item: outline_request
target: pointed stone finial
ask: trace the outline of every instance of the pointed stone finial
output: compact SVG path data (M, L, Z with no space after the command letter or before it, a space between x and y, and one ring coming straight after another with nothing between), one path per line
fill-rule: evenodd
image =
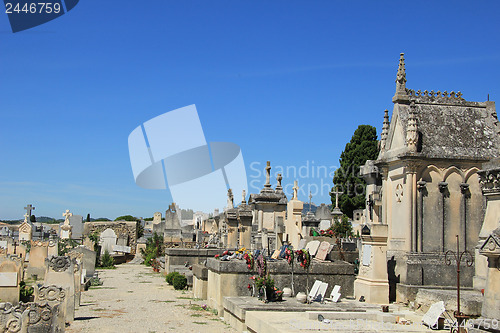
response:
M280 172L277 176L277 181L278 185L277 183L277 188L282 188L281 182L282 180L282 176Z
M270 161L267 161L267 165L265 169L266 171L266 182L264 186L265 187L271 187L270 180L270 172L271 170Z
M309 204L309 212L311 212L312 201L312 197L313 197L311 192L310 190L309 199L310 199Z
M242 192L242 204L246 204L246 192L244 189Z
M410 105L409 117L408 118L407 126L406 141L408 149L411 152L417 152L418 136L418 130L416 114L416 107L414 101L412 101Z
M408 100L408 97L406 89L406 78L404 53L401 53L400 56L397 74L396 83L396 90L395 94L393 98L393 102L401 101L405 101Z
M385 150L386 142L388 135L390 122L389 121L389 116L387 108L384 112L384 118L382 130L381 135L380 150Z
M294 181L293 192L293 196L292 200L298 200L298 192L299 188L298 185L298 181L296 180Z
M231 189L228 189L228 193L227 196L228 194L227 205L227 209L231 209L234 208L234 200L233 196L232 191Z

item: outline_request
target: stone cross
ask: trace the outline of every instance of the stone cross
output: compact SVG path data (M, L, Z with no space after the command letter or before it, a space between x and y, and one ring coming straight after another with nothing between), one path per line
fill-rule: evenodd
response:
M343 194L344 193L340 191L335 188L335 190L334 192L332 187L332 192L331 190L330 195L335 195L336 197L336 204L335 208L339 208L338 205L338 201L339 195Z
M32 210L35 210L35 207L32 206L32 204L29 204L25 207L24 208L27 212L28 216L31 217Z
M309 199L310 199L309 206L309 213L311 211L312 201L312 194L310 190Z
M245 204L246 204L246 192L243 188L242 195L242 203Z
M66 212L62 214L63 218L64 216L65 218L64 224L69 224L69 217L73 216L72 212L71 214L70 211L71 210L66 210Z
M25 213L24 216L24 222L26 222L26 224L29 220L30 215L27 213Z
M297 196L299 188L298 185L298 181L296 180L294 181L293 194L293 198L291 198L296 200L298 199Z
M270 172L271 170L270 161L267 161L267 165L265 169L266 171L266 182L264 186L267 187L271 187L270 180Z

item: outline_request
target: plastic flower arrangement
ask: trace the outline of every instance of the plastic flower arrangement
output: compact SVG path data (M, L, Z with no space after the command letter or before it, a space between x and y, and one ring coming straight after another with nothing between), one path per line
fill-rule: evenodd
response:
M294 252L292 247L291 246L287 246L287 248L285 250L285 258L290 266L291 265L292 265L294 258Z
M309 252L305 249L300 249L302 250L297 250L295 253L298 263L299 261L300 266L304 268L304 269L308 269L310 265L311 261Z
M245 253L243 257L243 258L246 262L248 270L252 270L254 267L254 259L252 255L248 253Z

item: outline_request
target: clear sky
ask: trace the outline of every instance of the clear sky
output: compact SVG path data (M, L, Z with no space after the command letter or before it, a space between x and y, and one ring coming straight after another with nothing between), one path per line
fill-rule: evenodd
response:
M64 210L69 209L75 214L114 218L124 214L146 217L167 209L172 197L168 191L142 189L135 184L129 160L127 138L131 131L144 122L165 112L192 104L196 105L207 141L226 141L241 145L251 192L256 193L265 180L255 169L264 169L266 160L271 160L272 166L302 168L302 175L296 175L303 188L316 183L315 203L329 202L328 188L332 185L330 175L312 176L313 166L337 167L340 154L359 124L371 124L380 132L385 108L391 111L399 53L405 52L408 89L462 91L465 99L474 101L497 100L500 96L500 1L345 1L323 0L151 0L147 1L115 0L82 0L72 11L46 24L15 34L11 32L6 14L0 14L0 219L21 219L27 202L37 207L33 214L61 218ZM283 184L288 187L296 177L285 172ZM298 199L308 200L304 189ZM241 195L235 192L235 200L239 202Z

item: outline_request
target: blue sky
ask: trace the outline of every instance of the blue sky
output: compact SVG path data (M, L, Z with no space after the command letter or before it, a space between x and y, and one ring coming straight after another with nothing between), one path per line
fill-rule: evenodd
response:
M500 95L498 80L500 68L500 1L473 1L405 2L398 1L198 0L103 1L85 0L64 16L38 27L12 34L6 14L0 16L0 219L22 219L26 203L34 204L36 215L60 217L66 208L77 214L112 218L125 214L146 217L167 209L171 199L168 191L142 189L135 184L129 160L127 138L131 131L144 122L167 111L196 103L207 141L236 142L242 149L249 182L262 185L264 179L253 169L262 169L267 159L272 165L308 169L311 174L298 180L301 185L313 184L325 188L331 185L330 177L312 177L312 165L333 168L339 165L339 156L359 124L371 124L380 132L384 108L391 110L399 52L405 52L408 87L417 90L461 90L465 99L475 101L496 100ZM312 200L317 203L330 201L326 190L319 190ZM283 185L293 184L293 176L284 174ZM304 190L298 198L308 200ZM257 191L249 184L250 192Z

